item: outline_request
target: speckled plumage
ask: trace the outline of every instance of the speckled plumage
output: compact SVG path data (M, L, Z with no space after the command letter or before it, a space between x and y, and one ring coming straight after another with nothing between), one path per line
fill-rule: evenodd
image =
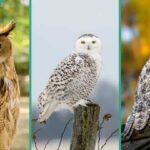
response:
M101 58L99 54L94 54L94 55L86 53L87 52L75 52L68 56L62 61L61 61L52 74L49 79L48 83L46 87L40 95L38 99L39 103L38 105L40 110L40 112L38 120L40 122L47 120L57 105L62 104L66 104L72 108L81 100L85 100L85 104L87 99L95 85L98 78L100 63L101 65ZM84 35L87 36L89 35Z
M125 123L125 128L122 135L123 137L124 138L129 139L132 134L134 130L140 131L141 130L145 128L148 124L149 117L150 113L150 59L149 59L144 66L141 73L139 77L138 85L135 94L135 100L134 104L132 108L132 111L130 115L127 120L126 125Z

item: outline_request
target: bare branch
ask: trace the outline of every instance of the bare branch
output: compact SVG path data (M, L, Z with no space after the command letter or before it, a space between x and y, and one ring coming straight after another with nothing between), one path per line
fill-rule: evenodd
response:
M66 130L66 129L70 122L73 118L70 118L67 122L65 126L61 135L59 144L57 150L59 150L59 149L61 145L62 139Z
M44 150L46 150L47 145L48 145L52 138L49 138L46 144L45 145Z
M36 135L34 133L32 136L32 140L33 139L36 150L38 150L37 144L36 141Z
M102 150L107 143L111 138L112 137L115 135L116 132L117 134L118 130L117 128L116 130L112 132L108 138L106 139L105 143L101 146L101 150Z
M98 150L100 150L100 144L101 134L101 130L103 127L103 125L105 121L109 121L112 116L111 114L105 114L103 117L103 119L101 123L100 124L98 134Z
M36 150L38 150L37 143L36 142L36 138L37 138L36 134L41 131L44 127L42 127L33 132L32 136L32 140L33 139Z
M100 145L101 133L101 129L103 128L102 125L103 125L105 120L104 121L104 116L103 119L101 123L100 124L98 134L98 150L100 150Z

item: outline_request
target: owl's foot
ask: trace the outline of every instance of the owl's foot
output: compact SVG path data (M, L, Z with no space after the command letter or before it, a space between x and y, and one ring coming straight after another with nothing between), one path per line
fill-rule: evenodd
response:
M80 105L86 107L88 106L86 105L92 102L89 100L84 100L82 99L80 100L76 103L74 103L76 104L72 106L75 107L76 107Z
M95 103L88 99L85 101L88 101L88 105L90 102L91 104L95 104Z

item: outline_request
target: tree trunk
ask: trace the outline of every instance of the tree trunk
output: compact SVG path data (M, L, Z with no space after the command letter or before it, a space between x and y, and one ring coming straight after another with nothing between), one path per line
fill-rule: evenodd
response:
M100 106L96 104L92 103L86 105L88 106L86 107L79 105L76 109L75 107L75 112L73 128L73 132L72 139L71 143L70 150L94 150L95 148L96 139L99 126L99 120Z
M145 128L141 131L135 131L135 129L131 137L129 138L131 139L126 140L122 140L122 150L132 150L130 149L135 150L149 150L150 148L150 128L147 124L146 128Z

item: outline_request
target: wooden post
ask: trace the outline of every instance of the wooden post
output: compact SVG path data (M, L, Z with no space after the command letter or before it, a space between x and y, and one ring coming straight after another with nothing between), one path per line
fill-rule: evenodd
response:
M73 133L71 143L70 150L95 150L95 146L97 134L99 126L99 122L100 106L96 104L92 103L86 105L88 106L86 107L79 105L76 109L75 107L75 112L73 128Z

